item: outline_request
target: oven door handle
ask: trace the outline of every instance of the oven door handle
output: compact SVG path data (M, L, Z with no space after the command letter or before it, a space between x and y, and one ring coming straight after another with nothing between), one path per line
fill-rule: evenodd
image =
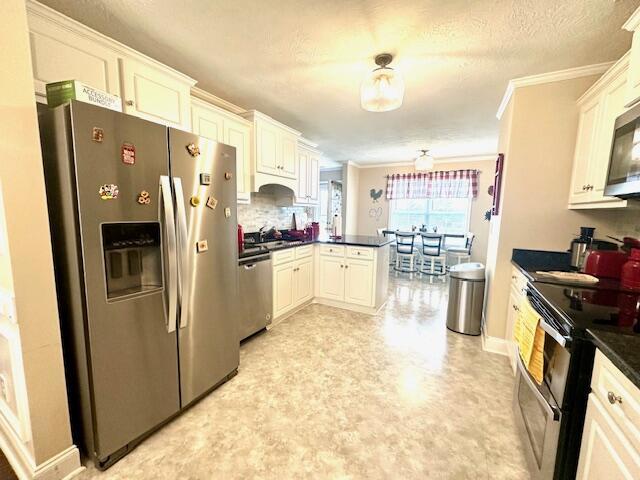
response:
M564 348L567 348L567 338L560 333L552 326L545 321L544 317L540 316L539 320L539 324L542 329L548 334L559 344Z
M539 390L537 386L524 365L521 358L519 348L517 350L517 362L518 368L527 385L533 392L538 402L542 405L548 416L553 418L553 421L560 421L562 416L561 410L556 406L549 403Z

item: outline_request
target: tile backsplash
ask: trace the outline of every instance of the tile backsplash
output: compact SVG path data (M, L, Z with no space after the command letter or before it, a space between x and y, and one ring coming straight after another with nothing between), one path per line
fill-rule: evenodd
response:
M293 207L282 207L276 206L275 197L271 195L263 193L251 193L251 203L247 205L243 204L238 204L238 223L243 226L244 232L252 232L257 231L266 224L268 228L274 226L279 229L290 229L292 224L292 214L295 213L298 228L302 229L307 223L315 220L315 212L316 208L312 207L297 206Z

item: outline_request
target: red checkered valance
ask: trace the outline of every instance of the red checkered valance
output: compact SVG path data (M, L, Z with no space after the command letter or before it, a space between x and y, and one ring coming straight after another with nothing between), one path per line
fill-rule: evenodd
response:
M403 174L387 175L386 199L448 198L476 198L478 191L478 180L479 170L466 170L437 171Z

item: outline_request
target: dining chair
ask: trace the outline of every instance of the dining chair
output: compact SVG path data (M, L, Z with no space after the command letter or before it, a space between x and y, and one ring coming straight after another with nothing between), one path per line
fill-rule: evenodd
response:
M446 250L447 260L447 266L456 265L462 263L467 263L471 261L471 253L473 244L475 237L474 233L468 232L465 236L465 243L464 247L451 247Z
M405 232L395 231L396 246L395 251L396 256L394 269L397 277L398 272L405 273L409 273L410 279L413 279L413 274L417 273L416 264L416 257L418 252L414 245L415 239L415 234L412 232Z
M442 276L446 275L446 253L442 248L443 240L443 236L439 234L427 233L420 233L421 240L422 244L419 250L420 254L420 266L419 271L421 276L424 274L432 276Z

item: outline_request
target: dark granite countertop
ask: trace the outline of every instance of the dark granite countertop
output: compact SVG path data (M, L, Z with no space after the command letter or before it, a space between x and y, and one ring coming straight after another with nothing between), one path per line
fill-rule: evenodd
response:
M380 236L347 235L339 239L334 239L327 237L320 237L316 239L311 239L292 241L284 241L278 245L265 245L257 244L249 246L245 243L245 247L238 255L239 259L247 258L265 253L317 243L368 247L377 248L393 243L392 239Z
M610 361L640 389L640 336L624 334L615 332L593 329L588 329L588 333L595 344Z
M393 242L393 239L387 237L381 236L350 235L345 235L338 239L334 239L327 237L320 237L315 241L318 243L345 245L369 247L380 248Z

